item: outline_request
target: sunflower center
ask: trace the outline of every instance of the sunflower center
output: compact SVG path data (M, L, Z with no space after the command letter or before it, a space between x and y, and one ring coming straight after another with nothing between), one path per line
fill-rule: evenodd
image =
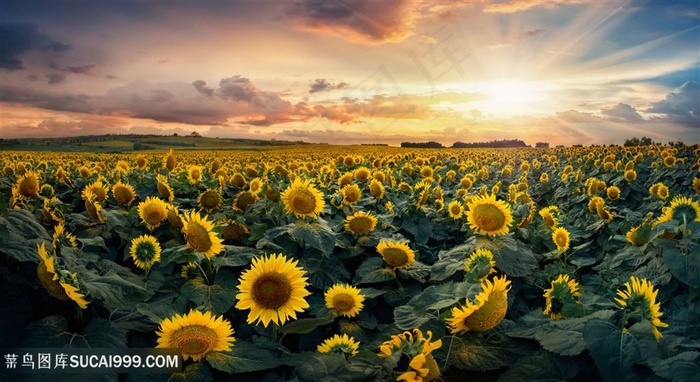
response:
M27 177L20 183L19 188L21 193L26 196L33 196L38 194L39 189L39 185L36 179L32 177Z
M354 217L349 223L350 230L354 233L360 235L371 231L373 221L366 217Z
M209 232L204 227L199 224L195 222L190 222L187 228L186 235L186 239L189 245L196 251L202 253L207 251L212 247L212 242L209 236Z
M359 197L359 193L358 195L355 191L349 191L345 193L344 198L347 203L353 203L357 201Z
M212 209L216 208L219 204L220 200L219 195L214 191L206 191L202 196L200 201L203 208L208 209Z
M181 350L184 354L197 356L202 355L210 351L216 345L218 338L217 334L212 330L204 326L198 325L190 325L179 329L171 335L171 343Z
M275 272L267 272L256 279L252 287L252 294L253 300L264 308L269 309L276 309L284 305L290 299L292 292L292 287L288 279L283 274Z
M239 195L236 200L236 206L241 210L245 210L249 205L254 203L255 201L255 197L249 192L244 192L240 194Z
M453 205L450 209L451 214L455 216L459 215L462 213L461 209L459 205Z
M464 323L466 327L472 330L481 331L488 330L498 325L505 316L507 309L507 294L502 292L497 292L496 294L491 294L485 304L472 314L465 318Z
M553 217L549 214L545 214L543 218L544 220L544 221L548 227L552 227L554 226L554 222Z
M146 213L144 214L145 218L144 220L149 224L152 225L158 225L162 220L164 216L161 212L159 208L156 206L150 206L146 208Z
M302 190L297 190L292 194L290 199L291 203L290 203L295 212L301 214L307 214L312 213L315 209L316 205L316 201L314 195L308 191Z
M496 231L503 227L505 223L505 216L501 210L496 206L489 204L477 206L474 212L474 216L477 224L483 231Z
M335 295L332 300L333 306L340 314L345 313L351 311L355 306L355 302L354 297L350 295L345 293L340 293Z
M201 177L201 172L198 170L196 169L191 171L190 175L192 179L199 180Z
M567 243L567 239L565 235L563 234L557 234L555 238L556 243L558 247L565 247Z
M54 273L49 272L45 264L42 261L37 268L37 275L42 285L47 291L51 296L59 300L67 300L69 299L65 291L61 286L59 280L53 280ZM50 257L48 261L53 261Z
M133 199L133 195L129 189L125 187L119 187L114 190L114 196L118 203L125 205L130 203Z
M390 265L394 267L401 267L405 265L408 261L408 255L402 250L398 248L387 248L382 253L384 260Z

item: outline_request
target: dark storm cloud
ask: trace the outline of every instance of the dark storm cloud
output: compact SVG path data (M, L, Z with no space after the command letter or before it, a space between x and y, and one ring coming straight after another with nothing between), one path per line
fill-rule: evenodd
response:
M639 114L635 108L628 104L623 103L619 103L612 107L602 109L601 113L609 119L614 121L623 122L635 123L636 122L642 122L644 121L643 117Z
M66 52L72 48L68 45L51 39L47 36L40 32L37 26L33 24L23 23L22 24L2 22L0 25L0 69L12 71L26 69L22 60L22 55L34 51L40 51L56 53Z
M50 110L90 113L95 111L93 104L94 98L85 94L63 93L56 93L44 91L40 91L28 88L5 85L0 87L0 101L4 102L27 105Z
M344 82L336 83L337 84L332 83L326 79L320 78L314 80L310 86L309 93L315 93L325 91L338 89L342 89L348 86L348 84Z
M684 125L689 127L700 128L700 83L693 81L688 81L675 91L668 93L664 100L653 103L650 108L646 110L647 113L664 114L669 121Z

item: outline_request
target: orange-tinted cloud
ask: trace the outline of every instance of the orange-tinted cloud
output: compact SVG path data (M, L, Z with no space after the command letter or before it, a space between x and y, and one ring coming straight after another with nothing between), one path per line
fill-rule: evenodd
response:
M548 8L554 8L562 5L579 4L590 2L587 0L509 0L511 1L499 2L492 2L484 7L484 13L513 13L525 11L535 8L541 7Z

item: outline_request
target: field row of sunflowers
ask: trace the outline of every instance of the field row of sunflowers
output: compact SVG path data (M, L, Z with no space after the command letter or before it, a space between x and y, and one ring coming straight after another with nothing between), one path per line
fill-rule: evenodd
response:
M46 153L0 152L0 261L1 347L178 348L186 362L181 374L126 375L127 381L206 380L219 379L273 381L529 381L654 380L699 381L700 366L700 147L655 146L492 150L426 150L383 147L321 147L259 152L219 152L175 151L134 154ZM118 375L73 375L70 380L118 380Z

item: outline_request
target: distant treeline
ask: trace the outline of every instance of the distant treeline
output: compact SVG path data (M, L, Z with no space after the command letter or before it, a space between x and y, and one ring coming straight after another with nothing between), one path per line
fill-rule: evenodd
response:
M472 142L474 143L457 142L453 143L452 148L500 148L523 147L530 147L521 140L493 140L495 141L483 142ZM413 148L444 148L444 146L438 142L432 141L427 142L402 142L400 147ZM544 146L545 143L539 142L537 147L549 147L548 144Z

